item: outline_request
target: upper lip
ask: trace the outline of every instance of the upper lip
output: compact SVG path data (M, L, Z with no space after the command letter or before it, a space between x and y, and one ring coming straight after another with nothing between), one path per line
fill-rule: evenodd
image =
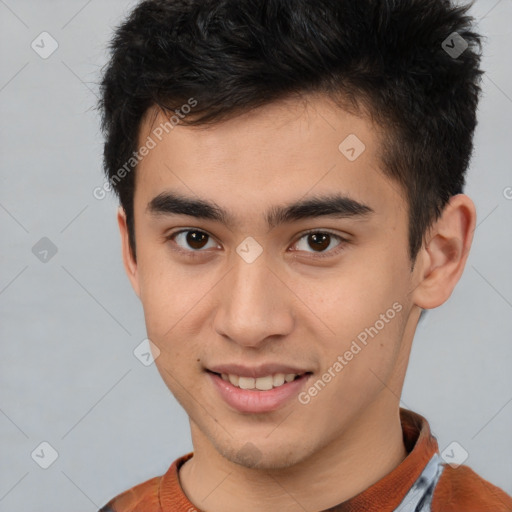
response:
M277 363L268 363L252 367L236 364L227 364L212 366L206 369L212 372L223 374L230 374L245 377L250 377L255 378L282 373L285 374L298 374L309 373L309 371L295 366L290 366Z

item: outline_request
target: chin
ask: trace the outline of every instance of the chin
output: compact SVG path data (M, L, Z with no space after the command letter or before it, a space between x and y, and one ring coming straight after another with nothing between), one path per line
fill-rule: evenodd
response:
M308 456L304 451L298 452L297 447L302 443L291 442L287 444L280 443L273 443L266 439L265 442L259 443L256 441L239 442L236 449L231 445L227 447L216 447L217 451L224 457L234 463L247 468L264 470L283 469L293 466Z

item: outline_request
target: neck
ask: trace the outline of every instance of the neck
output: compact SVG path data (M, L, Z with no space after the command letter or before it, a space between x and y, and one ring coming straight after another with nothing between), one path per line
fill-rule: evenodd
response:
M244 467L232 462L221 455L195 424L191 422L194 456L181 467L179 474L180 482L184 492L192 503L200 509L215 512L253 512L270 509L286 512L302 512L306 510L324 510L348 500L377 482L401 463L407 454L404 446L398 406L390 409L390 404L376 404L354 420L345 430L343 434L301 462L290 467L280 469L264 470Z

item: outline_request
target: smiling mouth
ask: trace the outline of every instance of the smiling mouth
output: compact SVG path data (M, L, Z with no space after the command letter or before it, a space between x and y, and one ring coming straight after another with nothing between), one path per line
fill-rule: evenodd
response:
M292 374L276 373L256 378L250 377L245 377L233 374L219 373L207 370L210 373L216 375L237 388L245 390L266 391L283 386L289 383L311 374L313 372L306 372L299 374Z

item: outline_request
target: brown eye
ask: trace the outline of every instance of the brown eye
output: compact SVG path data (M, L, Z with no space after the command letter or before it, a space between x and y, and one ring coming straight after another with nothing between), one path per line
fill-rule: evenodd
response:
M204 252L202 249L209 248L207 245L211 237L207 233L197 230L189 229L187 230L182 230L169 236L168 239L173 240L176 245L181 249L187 252ZM216 247L215 243L212 247Z
M318 254L318 257L328 256L337 254L347 240L340 236L329 232L316 230L318 231L311 231L302 235L296 244L297 250L309 253Z
M327 249L330 244L331 235L323 233L315 233L307 235L307 243L316 251L321 251Z
M191 247L195 249L202 249L207 241L208 235L202 232L194 231L188 231L185 239L187 244Z

